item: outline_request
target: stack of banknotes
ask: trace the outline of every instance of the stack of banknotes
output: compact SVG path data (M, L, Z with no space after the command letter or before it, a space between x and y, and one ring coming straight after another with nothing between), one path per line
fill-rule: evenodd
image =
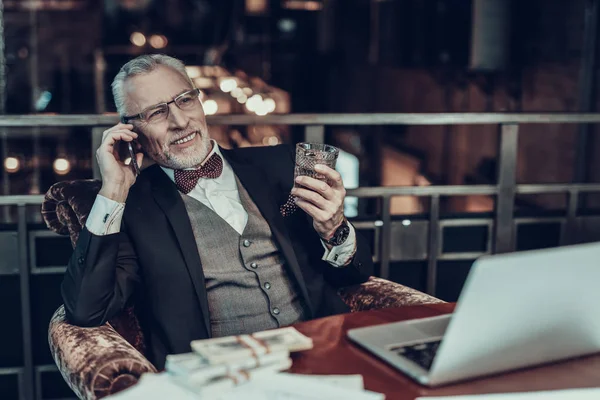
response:
M232 388L253 379L289 369L293 363L289 353L308 350L314 346L312 340L292 327L259 332L249 335L243 335L193 341L191 345L193 352L167 356L165 368L177 383L198 394L209 396Z

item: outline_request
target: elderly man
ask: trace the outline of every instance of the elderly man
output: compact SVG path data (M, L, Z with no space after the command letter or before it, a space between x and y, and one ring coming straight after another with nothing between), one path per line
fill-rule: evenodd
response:
M334 170L321 165L317 171L328 177L330 184L307 177L299 177L293 185L294 154L289 147L281 146L225 150L210 138L204 113L198 94L180 61L164 55L143 55L125 64L115 78L112 86L115 102L123 122L105 131L101 145L96 154L102 176L102 186L79 238L62 284L62 293L67 317L72 323L84 326L101 325L133 301L147 342L149 360L162 369L167 354L190 351L191 340L253 332L287 325L313 318L346 312L347 308L336 294L337 288L366 281L373 268L370 250L343 216L344 187L340 175ZM119 146L133 141L142 150L136 157L140 166L145 155L156 163L138 174L123 162Z

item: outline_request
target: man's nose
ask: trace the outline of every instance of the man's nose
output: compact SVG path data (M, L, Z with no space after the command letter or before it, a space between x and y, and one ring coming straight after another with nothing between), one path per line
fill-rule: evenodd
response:
M169 123L170 127L179 129L187 127L189 119L186 113L182 111L179 107L173 103L168 106L170 107L169 114Z

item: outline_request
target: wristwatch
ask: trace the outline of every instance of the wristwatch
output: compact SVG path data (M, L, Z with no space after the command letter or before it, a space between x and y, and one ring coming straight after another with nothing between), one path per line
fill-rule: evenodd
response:
M350 228L345 217L341 224L336 230L333 235L329 240L325 240L326 243L332 246L338 246L344 243L348 237L350 232Z

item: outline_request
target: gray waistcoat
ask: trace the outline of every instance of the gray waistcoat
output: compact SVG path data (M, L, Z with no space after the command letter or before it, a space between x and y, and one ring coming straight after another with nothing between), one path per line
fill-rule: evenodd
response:
M285 261L275 243L270 227L238 179L238 186L241 202L248 214L248 221L241 236L221 217L205 205L189 196L182 194L183 199L191 222L203 268L208 299L212 336L217 337L254 332L292 324L306 319L307 313L295 287L285 269Z

